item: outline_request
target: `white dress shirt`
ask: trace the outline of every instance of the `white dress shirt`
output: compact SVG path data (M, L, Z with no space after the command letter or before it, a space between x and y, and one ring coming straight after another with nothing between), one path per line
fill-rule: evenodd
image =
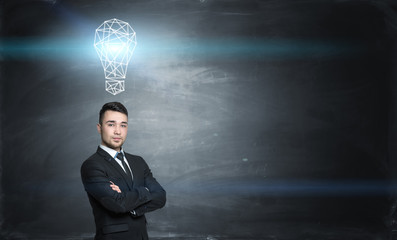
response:
M101 148L113 157L115 161L119 164L121 168L125 171L125 170L121 161L121 160L116 157L118 152L115 150L110 148L103 145L100 145L100 149ZM128 161L127 161L123 150L122 148L120 152L122 152L124 157L123 156L124 161L128 167L131 173L132 179L133 177L133 176L131 168L129 165Z

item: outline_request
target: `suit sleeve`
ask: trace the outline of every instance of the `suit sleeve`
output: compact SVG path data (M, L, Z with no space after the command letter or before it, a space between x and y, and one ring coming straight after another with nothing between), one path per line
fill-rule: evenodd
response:
M143 159L141 159L144 163L145 168L144 173L144 181L145 187L149 188L151 200L135 209L136 215L140 216L146 213L146 212L150 212L163 207L165 205L166 201L166 192L153 176L153 175L150 169L146 163Z
M120 193L112 190L110 186L110 181L106 174L105 167L95 161L89 160L84 162L81 168L81 175L83 184L86 191L91 196L96 200L104 207L110 211L117 213L124 213L129 212L148 202L152 200L151 194L143 187Z

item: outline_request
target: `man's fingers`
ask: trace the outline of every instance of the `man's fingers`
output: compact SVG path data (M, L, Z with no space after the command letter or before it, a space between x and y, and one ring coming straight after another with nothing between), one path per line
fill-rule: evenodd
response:
M111 185L109 186L113 189L112 190L119 192L117 193L121 193L121 191L117 185L116 185L111 181L110 180Z

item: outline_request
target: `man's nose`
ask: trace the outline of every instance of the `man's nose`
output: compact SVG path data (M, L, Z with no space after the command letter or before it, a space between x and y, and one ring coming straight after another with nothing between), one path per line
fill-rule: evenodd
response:
M115 134L120 134L121 133L120 128L120 126L118 125L116 125L114 131Z

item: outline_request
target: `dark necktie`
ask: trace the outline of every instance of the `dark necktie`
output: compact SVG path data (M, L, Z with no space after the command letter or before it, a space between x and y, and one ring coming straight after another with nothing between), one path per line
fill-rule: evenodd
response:
M116 156L119 160L121 160L123 168L124 168L126 174L128 175L129 179L133 180L132 179L132 175L131 172L128 167L124 160L124 157L122 152L118 152Z

